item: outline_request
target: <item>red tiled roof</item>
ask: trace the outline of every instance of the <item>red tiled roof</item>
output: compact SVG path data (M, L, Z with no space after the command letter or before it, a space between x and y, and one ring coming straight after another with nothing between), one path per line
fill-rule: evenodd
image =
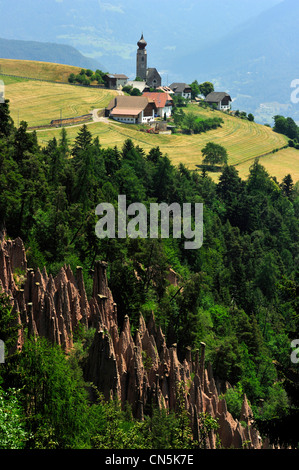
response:
M150 99L154 102L157 108L164 108L166 105L167 101L172 101L172 100L171 96L167 93L159 92L144 92L142 96L148 97Z

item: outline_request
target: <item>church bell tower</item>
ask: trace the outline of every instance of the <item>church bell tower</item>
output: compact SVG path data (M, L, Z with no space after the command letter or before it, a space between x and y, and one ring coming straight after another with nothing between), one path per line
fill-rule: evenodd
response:
M138 77L145 81L146 81L147 65L147 56L146 45L147 45L142 33L141 39L137 42L138 48L137 52L136 71L136 77Z

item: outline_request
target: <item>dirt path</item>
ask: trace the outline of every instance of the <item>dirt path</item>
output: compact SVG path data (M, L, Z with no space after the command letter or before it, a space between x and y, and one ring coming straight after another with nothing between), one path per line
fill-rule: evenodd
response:
M99 111L101 111L101 109L92 109L94 110L90 111L92 115L93 121L94 122L101 122L101 118L102 119L98 114Z
M92 121L86 122L85 124L88 125L97 122L102 122L107 124L111 124L111 122L108 118L103 116L99 116L99 112L104 110L103 109L105 108L99 108L89 111L89 112L92 116ZM84 124L82 123L78 123L80 124L69 125L64 127L70 128L75 127L80 127ZM50 128L40 129L36 129L37 132L47 131L52 128L48 127ZM118 95L124 95L124 92L123 92L119 90L117 91Z

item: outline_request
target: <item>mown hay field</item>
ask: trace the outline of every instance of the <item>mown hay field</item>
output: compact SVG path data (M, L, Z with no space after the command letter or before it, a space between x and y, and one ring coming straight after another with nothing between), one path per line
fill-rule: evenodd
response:
M197 165L202 164L202 154L201 150L207 142L212 141L224 146L228 150L229 159L228 163L236 166L242 178L247 176L249 168L258 156L261 163L265 165L270 174L280 181L288 172L292 174L294 181L298 180L299 166L299 151L290 148L271 153L275 149L285 147L288 138L274 132L271 128L217 112L198 108L193 105L187 111L197 112L203 116L209 117L222 115L224 122L220 128L198 135L184 135L180 134L166 135L149 134L136 130L134 126L124 125L111 121L107 123L93 123L89 125L89 129L93 135L99 137L101 145L105 148L116 146L121 147L126 139L130 138L135 144L140 146L147 152L153 147L159 146L160 150L169 157L174 164L184 163L189 169L197 169ZM58 134L59 129L37 132L41 145L45 145L49 139ZM78 127L67 128L68 136L72 142L77 135ZM219 174L211 174L213 179L217 181Z
M5 85L5 86L16 83L25 82L28 80L25 78L15 77L5 76L0 74L0 79Z
M28 80L19 82L17 81L5 84L5 97L10 100L10 106L11 114L16 126L23 120L27 122L29 127L50 124L51 120L56 119L74 117L89 113L92 109L105 108L116 93L116 91L73 86L65 84L58 84Z
M202 149L208 142L212 141L225 147L228 153L228 163L236 166L243 178L247 175L251 165L258 156L268 170L270 174L280 180L289 172L295 181L298 181L299 165L299 151L290 148L271 153L274 149L280 149L286 145L288 139L284 136L276 133L269 127L208 109L204 109L195 104L191 104L187 108L183 108L184 112L192 112L206 118L215 117L222 117L224 122L220 128L196 135L185 135L181 134L163 135L148 134L137 130L135 126L123 125L114 121L90 123L89 128L94 137L98 136L101 144L104 148L116 146L121 147L125 140L129 138L147 152L153 147L158 146L163 153L168 155L175 166L182 162L190 169L197 169L202 162ZM17 126L22 120L27 121L29 126L35 126L49 124L52 119L74 117L89 113L92 109L105 108L116 93L115 91L77 87L65 84L57 84L27 80L10 79L6 80L5 95L10 101L11 114ZM44 131L38 131L38 138L41 145L45 145L54 136L59 137L59 129L51 129ZM70 142L74 141L79 129L78 125L74 127L68 127L67 131ZM211 174L216 181L220 174Z
M199 113L208 117L219 116L223 117L224 121L221 128L215 129L202 134L192 135L175 134L169 135L159 134L161 135L149 134L136 130L134 126L122 125L110 120L108 124L102 123L93 125L90 130L95 136L101 134L103 138L101 142L104 147L117 145L120 142L124 142L125 139L130 138L139 145L144 147L144 151L157 146L172 159L174 164L183 163L190 168L195 169L197 165L202 163L202 149L209 140L222 145L228 150L229 160L229 164L236 164L256 157L269 152L276 148L280 148L286 145L287 138L282 135L273 132L270 128L219 113L200 109ZM75 138L78 131L77 129L67 129L71 139ZM52 130L40 137L43 141L57 131Z
M267 171L271 176L275 176L280 183L287 174L291 174L294 183L299 181L299 150L292 148L288 148L280 151L276 153L271 154L259 159L259 162L264 166ZM253 161L242 163L236 166L237 169L241 178L246 179L249 173L249 169Z

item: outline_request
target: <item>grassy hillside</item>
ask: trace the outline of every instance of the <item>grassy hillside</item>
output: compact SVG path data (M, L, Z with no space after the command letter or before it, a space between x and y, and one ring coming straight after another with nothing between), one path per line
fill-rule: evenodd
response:
M99 135L103 146L122 143L125 139L130 138L147 150L154 146L159 145L162 151L168 154L175 164L183 163L190 168L194 169L202 160L201 150L207 142L213 141L222 145L227 149L229 156L229 162L232 164L237 164L256 157L285 145L287 140L284 136L274 133L270 128L208 110L197 109L199 113L207 117L216 116L220 116L224 118L224 123L220 129L213 130L203 134L195 135L158 135L146 134L136 130L133 126L117 124L112 121L108 124L101 124L95 125L90 129L94 135ZM44 140L50 138L55 129L46 133L42 139ZM70 137L73 139L78 131L69 129ZM195 106L190 106L189 110L194 112Z
M23 77L44 79L45 80L51 80L59 82L66 82L67 84L69 73L73 73L77 74L81 69L78 67L67 65L44 62L25 60L4 59L0 59L0 73L15 75Z
M291 174L294 182L299 181L299 151L293 148L288 148L282 150L278 152L261 158L260 162L266 169L271 176L276 176L280 182L286 174ZM252 162L248 162L242 163L236 166L239 172L240 177L246 179L249 173L249 168Z
M290 148L271 154L273 150L284 146L287 142L287 137L273 132L271 128L207 109L203 109L194 104L187 107L184 112L193 112L207 118L217 116L223 117L224 122L222 127L204 134L190 135L153 135L140 132L134 126L124 125L111 121L107 123L93 123L88 126L94 136L99 136L101 144L104 148L111 147L116 145L121 146L125 140L129 138L142 147L145 151L149 151L152 147L159 146L162 152L167 154L174 164L184 163L189 169L196 169L198 165L202 163L202 155L201 150L209 140L222 145L227 149L229 157L229 164L235 165L240 172L240 176L246 177L250 166L258 156L270 174L277 177L280 182L287 173L292 173L294 181L299 180L299 151ZM11 114L16 124L23 120L27 121L29 126L49 124L52 119L72 117L87 113L91 110L97 108L104 108L115 94L114 91L76 87L65 84L55 84L0 76L6 84L5 95L10 101ZM6 60L0 59L1 72L25 76L36 77L53 80L67 80L68 74L79 68L64 65L29 61ZM39 142L44 146L54 135L58 137L59 129L38 132ZM68 128L68 135L71 141L77 136L78 127ZM219 174L211 174L214 180L218 179Z
M18 77L14 77L2 75L0 73L0 80L3 81L6 86L15 83L19 83L27 81L27 79L25 78Z
M161 151L167 154L174 164L184 163L189 169L197 169L196 165L201 164L202 160L201 150L207 142L212 141L222 145L227 149L229 157L229 164L236 165L241 177L246 177L249 169L255 158L260 157L260 161L266 168L272 176L276 176L280 182L287 173L292 173L294 181L299 180L299 151L290 148L262 157L277 148L283 147L287 141L287 137L273 132L271 128L208 110L196 109L197 112L208 117L219 115L223 116L224 122L221 128L198 135L155 135L143 133L128 125L124 125L111 121L107 124L103 123L93 123L88 126L93 135L99 137L101 144L104 148L116 145L121 146L128 137L148 152L152 147L159 146ZM37 133L41 144L45 145L49 139L58 134L60 130L50 130ZM68 135L71 141L77 136L78 127L68 128ZM218 180L219 174L210 174L214 180ZM194 111L195 107L190 105L190 110Z
M115 92L106 90L99 89L85 88L61 84L55 84L51 83L27 80L28 81L17 81L6 84L5 91L5 95L10 101L11 115L16 125L23 120L27 122L29 126L33 126L49 124L52 119L59 119L60 115L64 118L77 116L88 113L92 109L105 107L115 94ZM7 83L4 76L4 83Z

